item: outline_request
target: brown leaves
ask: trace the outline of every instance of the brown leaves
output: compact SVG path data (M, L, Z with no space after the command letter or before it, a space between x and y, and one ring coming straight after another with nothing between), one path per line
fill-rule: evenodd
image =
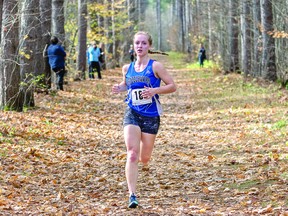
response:
M212 161L212 160L216 159L216 157L212 155L208 155L208 157L207 155L208 161Z
M99 81L83 81L68 84L65 92L58 92L55 96L47 95L36 95L37 109L29 110L25 113L4 112L0 113L0 212L9 215L18 214L37 215L41 214L54 215L255 215L287 215L288 150L287 146L287 126L282 121L286 121L287 108L283 106L283 102L274 100L273 95L262 90L257 91L257 86L249 85L251 89L243 87L241 77L234 74L216 77L208 71L189 71L188 69L171 71L178 85L178 91L170 95L160 95L165 114L161 118L161 125L149 167L139 166L139 174L137 186L137 193L140 205L138 209L132 210L127 209L128 195L125 173L126 153L123 135L122 121L125 105L123 101L124 95L111 95L110 87L121 80L121 68L103 72L104 79Z

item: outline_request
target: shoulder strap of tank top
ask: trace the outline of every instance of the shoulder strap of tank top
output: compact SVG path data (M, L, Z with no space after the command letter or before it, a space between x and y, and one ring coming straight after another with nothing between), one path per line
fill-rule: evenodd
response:
M134 62L131 62L126 72L126 74L127 74L129 70L134 68Z
M148 65L152 67L152 65L155 60L151 59L150 58Z
M148 72L148 70L153 71L152 65L153 65L154 60L152 59L150 59L148 63L147 70Z

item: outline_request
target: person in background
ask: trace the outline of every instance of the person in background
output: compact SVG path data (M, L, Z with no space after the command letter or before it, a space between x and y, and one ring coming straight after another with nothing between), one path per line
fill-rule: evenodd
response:
M199 61L200 67L203 67L204 65L204 61L206 58L206 52L204 47L203 44L201 44L198 57L199 57Z
M64 90L63 86L64 82L65 68L65 64L66 52L65 52L63 47L59 44L58 43L59 41L57 37L56 36L52 36L50 42L52 43L48 46L47 53L49 61L49 64L52 70L55 72L56 76L56 81L57 89L60 90Z
M135 52L133 48L133 46L131 43L129 51L130 59L131 62L134 62L135 56Z
M189 62L191 62L192 56L192 47L190 44L187 49L188 57Z
M87 59L89 67L89 76L90 80L95 78L94 76L95 70L97 71L98 79L102 79L101 73L101 69L100 65L99 58L101 54L100 48L98 48L96 42L93 42L91 46L88 49L86 55L87 53Z
M100 70L106 70L106 66L105 57L104 46L106 46L102 43L100 43L99 47L100 51L100 55L99 59L100 65Z
M151 157L157 133L160 126L160 109L159 94L168 94L176 91L176 86L171 75L168 73L163 64L158 61L150 59L148 52L152 45L152 38L149 33L140 31L134 35L134 45L137 58L136 61L123 66L122 70L123 76L122 82L112 86L112 94L117 94L121 92L127 92L127 97L126 99L127 107L125 111L123 123L124 131L124 136L127 152L126 166L125 170L129 193L129 208L136 208L138 205L138 201L136 195L136 186L138 174L138 163L142 162L145 169ZM162 80L165 85L160 85Z

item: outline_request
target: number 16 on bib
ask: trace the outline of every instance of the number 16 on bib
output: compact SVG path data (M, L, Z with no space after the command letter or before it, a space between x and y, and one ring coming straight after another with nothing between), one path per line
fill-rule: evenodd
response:
M142 105L152 103L152 98L143 98L142 94L141 93L146 90L143 88L141 89L133 89L131 93L132 95L132 104L135 105Z

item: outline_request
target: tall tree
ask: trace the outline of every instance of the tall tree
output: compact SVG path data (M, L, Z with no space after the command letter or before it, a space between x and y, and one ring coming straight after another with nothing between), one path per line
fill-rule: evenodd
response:
M115 29L116 22L115 17L116 13L115 6L115 0L111 0L111 29L112 27L111 32L111 37L113 42L112 43L112 53L113 59L116 58L117 53L116 52L116 27Z
M132 13L135 8L133 7L132 0L126 0L126 5L127 21L128 25L125 30L124 28L125 35L128 37L123 37L122 48L121 46L122 54L119 60L120 65L122 65L124 63L124 59L127 54L125 54L129 52L130 43L131 44L133 44L132 36L133 34L133 24Z
M125 37L123 37L119 40L121 41L120 46L119 45L120 51L119 64L122 65L125 63L123 62L127 60L127 53L129 53L129 45L132 44L133 44L132 36L133 30L133 24L132 26L133 20L131 16L132 6L131 0L125 0L124 5L124 14L128 15L127 16L127 24L125 28L123 30L123 35L125 35Z
M273 22L275 30L273 33L273 37L275 37L275 46L276 58L277 76L283 87L288 87L288 50L284 48L288 47L288 18L287 20L288 12L288 0L281 0L279 1L274 1L273 4L274 7L273 12L274 19Z
M212 43L213 45L212 39L213 41L212 30L212 4L211 0L208 0L208 51L207 49L208 56L213 56L212 51ZM213 59L211 58L210 58L211 60Z
M85 79L86 64L86 59L87 39L87 1L85 0L78 0L78 24L79 28L78 33L78 41L77 52L77 71L81 72L80 73L80 77L83 79Z
M105 46L106 52L112 53L113 52L113 48L112 45L111 40L109 41L107 40L111 38L111 16L107 16L109 15L107 13L104 17L104 23L105 35L106 41ZM106 11L111 11L111 6L108 1L109 0L104 0L104 4L106 7Z
M251 70L252 75L256 77L261 76L260 60L261 56L260 47L261 46L260 41L261 33L260 31L261 17L260 0L253 0L252 6L253 16L253 55L252 60L253 58L252 65L252 72Z
M237 10L238 12L238 1L233 0L229 0L229 18L230 16L228 29L229 37L229 51L230 55L229 62L229 71L230 71L234 72L239 70L240 69L239 64L239 57L238 38L239 32L238 28L238 24L237 19L238 15Z
M185 0L180 0L179 11L180 23L179 28L180 26L179 30L180 34L180 42L181 40L180 44L182 44L181 49L182 52L185 52L185 22L183 18L185 17L185 9L184 4L185 6Z
M2 14L3 4L3 0L0 0L0 26L2 26ZM0 33L0 41L1 39L1 31Z
M64 0L52 0L52 33L53 35L58 37L59 41L63 43L65 40L65 31L64 27L65 25L64 6ZM65 46L65 42L63 45Z
M241 18L241 41L242 41L241 45L242 65L242 72L243 70L245 76L247 76L250 72L251 74L251 47L252 49L251 42L251 20L250 9L251 5L249 4L250 0L242 0L242 6L241 4L242 9Z
M157 32L158 30L157 34L158 38L157 36L157 42L158 40L157 46L158 50L161 50L162 49L161 45L162 37L162 32L161 17L161 0L157 0L156 5L156 12L157 16L156 14L157 20Z
M39 59L41 59L38 48L40 44L39 45L40 34L39 36L40 23L38 18L39 14L39 0L24 0L22 3L21 17L20 36L20 69L21 79L23 83L22 88L24 95L24 105L32 108L35 104L34 99L34 88L35 86L33 80L36 80L36 76L40 74L41 67Z
M41 47L43 54L44 61L43 62L43 72L45 79L45 83L48 89L52 88L51 87L51 70L49 65L47 53L45 52L50 42L51 34L51 25L52 5L52 0L40 0L39 2L40 14L41 32L42 40Z
M66 48L67 48L65 38L65 31L64 27L65 25L64 6L64 0L52 0L52 4L51 25L51 34L54 36L58 37L60 43ZM51 73L51 81L54 85L56 82L56 78L55 73ZM53 84L53 89L56 88L55 84L54 86Z
M228 38L227 25L224 25L225 21L227 24L227 16L229 9L226 1L224 0L219 0L219 5L217 9L219 10L220 15L218 23L216 24L217 26L217 40L219 40L218 47L216 48L222 59L222 66L225 72L230 71L230 70L227 59L229 59L228 46L227 41L228 43Z
M18 0L4 0L3 3L2 27L1 32L2 37L1 42L0 57L1 61L0 70L0 105L1 109L6 107L12 110L22 111L23 107L23 102L20 91L20 70L18 64L18 46L19 40L18 36L19 30L19 20L17 16L18 12Z
M275 60L276 62L275 49L275 41L273 37L272 38L271 33L273 30L273 14L272 1L270 0L261 0L261 11L262 33L263 42L262 63L262 77L265 79L275 81L277 78L276 69L276 65Z

